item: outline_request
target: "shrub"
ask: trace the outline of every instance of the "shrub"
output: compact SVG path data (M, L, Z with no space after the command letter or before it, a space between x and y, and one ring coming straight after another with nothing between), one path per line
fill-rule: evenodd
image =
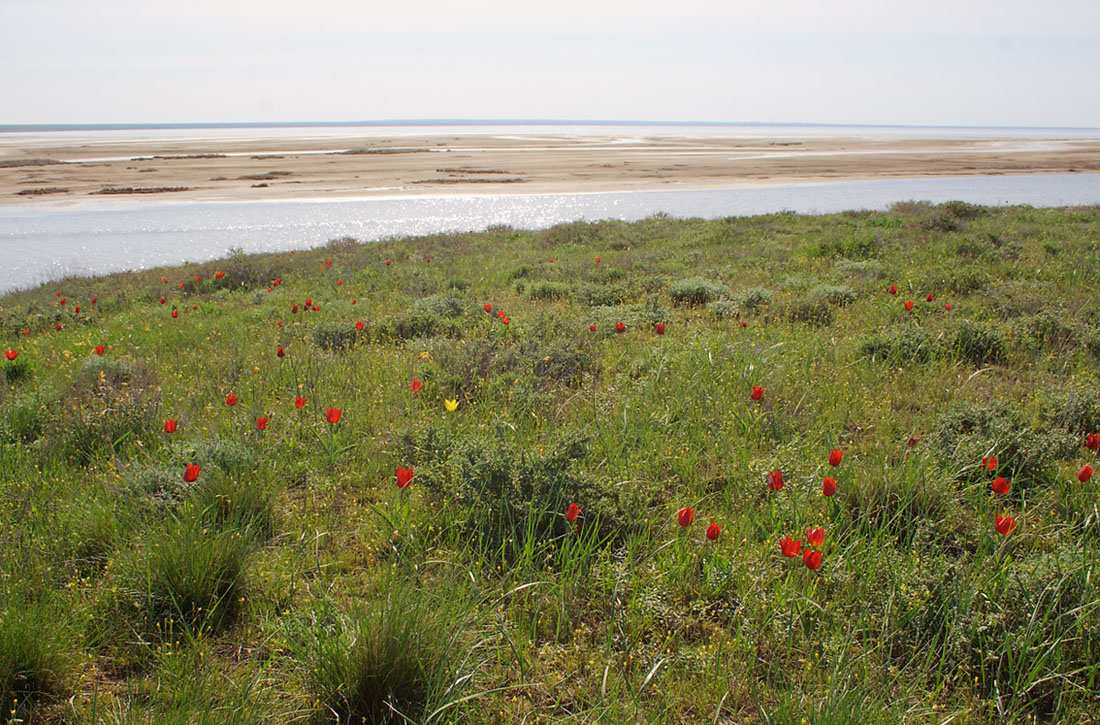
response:
M730 292L730 288L723 284L696 277L674 281L668 288L669 293L677 304L695 306L700 306L722 297L727 296Z
M139 362L126 358L116 359L96 356L85 360L74 375L65 399L69 406L65 414L54 417L50 434L58 443L56 450L74 462L84 466L105 449L119 455L130 449L132 444L151 434L157 426L158 398L157 388L152 374Z
M47 602L24 599L21 593L7 592L0 601L0 700L3 712L0 719L7 721L7 715L26 716L31 706L57 698L66 692L73 665L71 654L71 635L67 634L55 607Z
M272 488L255 481L240 481L224 475L206 476L193 492L192 501L204 520L215 529L236 531L254 536L261 542L266 542L275 534L277 527L277 515Z
M45 402L38 391L30 393L19 394L9 399L3 407L0 419L0 442L30 444L41 436L46 424L47 411Z
M1056 354L1076 346L1078 342L1078 332L1074 325L1063 320L1053 310L1045 309L1036 314L1019 318L1014 326L1016 334L1024 347Z
M33 370L29 361L24 358L11 361L4 361L0 366L0 382L5 382L11 384L17 383L26 380L30 378Z
M709 304L708 308L715 317L719 319L723 319L736 318L739 314L739 308L735 302L728 300L718 300Z
M851 237L843 239L831 239L819 242L815 250L816 255L822 257L834 257L850 259L871 259L878 255L881 244L876 236L864 236L860 237Z
M180 516L169 520L161 529L148 532L141 548L125 553L114 567L122 581L112 618L121 617L148 641L156 641L168 635L174 628L181 626L196 636L220 630L234 620L245 591L245 569L250 547L248 539L236 531L211 531L197 511L185 509Z
M455 678L459 626L454 611L453 589L450 597L427 597L398 580L386 585L384 592L367 599L349 614L340 614L324 604L310 608L310 619L296 636L296 643L308 665L308 687L323 709L325 717L341 722L383 725L404 725L457 701L462 694L467 677Z
M1050 467L1057 461L1073 455L1079 444L1078 440L1062 431L1037 431L1026 425L1018 411L1006 402L995 402L983 405L961 403L950 407L941 415L930 440L942 459L951 465L957 478L971 482L984 481L988 473L981 469L980 462L984 456L993 455L999 459L999 466L1015 484L1025 487L1043 482L1048 478Z
M922 328L908 326L903 328L886 329L865 337L861 340L860 349L863 355L894 364L908 364L928 362L932 358L933 340L930 334Z
M809 292L811 298L822 299L829 304L840 307L843 307L855 301L855 293L851 288L845 285L818 285Z
M765 288L759 287L752 287L740 290L732 297L732 299L737 308L739 314L748 315L753 315L757 314L770 304L773 297L773 293Z
M999 364L1006 361L1006 347L1004 339L999 330L989 325L969 322L964 322L956 328L952 345L954 351L959 358L979 367L990 364Z
M495 434L473 434L454 439L446 439L437 433L428 432L435 439L429 444L421 443L410 446L415 450L432 452L431 457L417 471L424 489L437 504L452 507L465 540L489 556L510 558L527 545L545 546L554 538L566 533L568 525L562 514L570 501L587 501L592 513L599 511L610 518L611 508L607 497L579 473L577 461L587 453L587 440L574 434L554 440L537 449L519 445L504 437L503 432Z
M599 306L611 306L621 304L627 300L627 294L624 288L618 285L581 283L574 286L573 291L573 299L582 304L590 307Z
M822 298L815 299L800 299L789 302L786 306L784 312L785 318L791 322L803 323L821 327L833 324L835 317L832 307Z
M422 298L413 303L412 308L413 315L428 316L447 319L459 318L464 315L466 303L462 298L451 294L443 293Z
M835 269L838 274L848 277L860 277L870 279L882 279L886 273L885 267L881 263L876 260L871 259L865 260L859 260L839 259L835 265Z
M173 468L161 465L139 464L124 471L123 476L127 491L142 502L155 508L173 508L183 501L192 486L184 481L182 475L183 466Z
M507 280L510 281L527 278L534 269L531 265L524 264L513 268L507 275Z
M1041 418L1047 426L1078 436L1100 431L1100 393L1095 385L1078 385L1064 389L1051 391L1043 396L1044 404L1041 409Z
M554 300L569 296L569 287L563 283L553 282L540 282L531 285L527 291L528 296L533 299L542 300Z
M181 470L184 464L188 462L196 463L206 468L215 468L229 474L243 474L251 471L256 466L256 454L241 442L219 438L202 438L193 442L188 455L178 458L178 465Z
M365 337L364 333L356 329L355 325L349 322L341 323L323 323L316 326L312 332L314 343L319 347L323 349L336 352L350 349L359 341Z

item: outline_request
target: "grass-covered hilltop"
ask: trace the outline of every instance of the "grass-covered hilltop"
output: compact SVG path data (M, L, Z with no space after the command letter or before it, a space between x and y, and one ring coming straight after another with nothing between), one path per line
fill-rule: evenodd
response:
M381 722L954 723L1087 720L1100 710L1100 475L1095 475L1100 422L1100 208L985 207L902 203L885 212L566 224L539 232L508 229L361 244L346 238L300 253L237 255L204 264L56 283L0 297L0 718L49 723Z

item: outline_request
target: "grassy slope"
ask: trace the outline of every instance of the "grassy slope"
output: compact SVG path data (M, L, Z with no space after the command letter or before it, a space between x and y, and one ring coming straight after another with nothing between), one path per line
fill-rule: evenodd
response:
M289 721L340 713L383 721L395 706L417 721L439 721L882 722L1084 717L1100 707L1100 637L1097 481L1078 483L1077 469L1096 458L1081 442L1100 427L1100 210L908 205L883 213L571 224L536 233L503 229L275 255L236 256L208 264L60 283L0 299L1 348L20 352L0 367L0 695L21 715L71 721ZM815 572L780 554L778 539L824 526L823 565ZM1010 536L996 534L993 515L1012 513L1020 523ZM412 485L399 492L394 477L397 465L416 467ZM994 473L1013 482L1007 497L989 491ZM563 519L573 501L585 505L579 528ZM697 513L688 530L677 525L677 510L690 505ZM769 493L765 475L778 468L787 483ZM187 461L203 465L194 485L181 478ZM826 474L838 480L835 498L820 494ZM703 537L711 519L724 527L716 543ZM846 453L836 470L826 460L831 447ZM331 406L344 411L334 427L323 416ZM998 456L998 471L980 470L986 455ZM290 314L309 297L321 310ZM163 433L165 418L179 419L178 433ZM753 384L767 389L759 403L748 399ZM509 325L481 308L505 309Z

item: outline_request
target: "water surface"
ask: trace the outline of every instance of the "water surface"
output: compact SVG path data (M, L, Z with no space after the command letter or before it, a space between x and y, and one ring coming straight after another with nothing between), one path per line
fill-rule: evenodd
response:
M660 212L680 217L717 218L791 211L808 214L832 213L852 209L884 209L894 202L906 200L948 201L959 200L989 205L1022 204L1045 206L1100 204L1100 173L907 179L782 185L721 190L508 195L455 195L424 197L248 202L203 202L95 201L72 207L48 206L0 207L0 293L73 274L102 273L208 260L225 255L231 247L253 252L311 248L346 235L366 242L396 236L480 230L495 223L536 230L566 221L610 219L635 220Z

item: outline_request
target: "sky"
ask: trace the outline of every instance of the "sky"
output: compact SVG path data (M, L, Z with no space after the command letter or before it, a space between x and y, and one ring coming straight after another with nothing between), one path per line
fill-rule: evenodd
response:
M265 0L0 0L0 124L363 121L386 119L544 119L1002 126L1100 126L1100 0L611 0Z

